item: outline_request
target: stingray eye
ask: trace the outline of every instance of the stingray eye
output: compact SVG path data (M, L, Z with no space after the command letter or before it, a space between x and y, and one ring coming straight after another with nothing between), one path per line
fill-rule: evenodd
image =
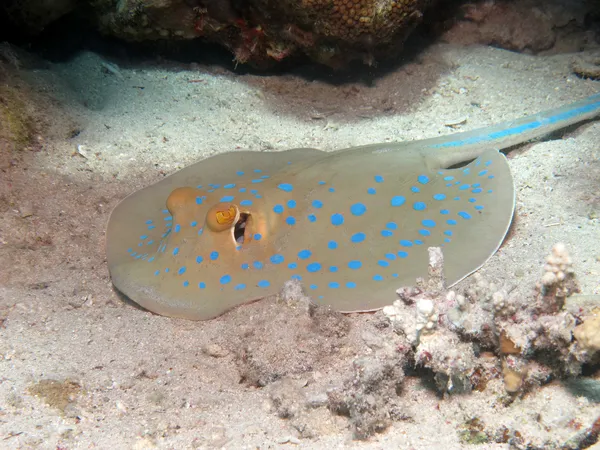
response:
M206 223L210 229L217 232L226 230L231 228L238 219L240 214L238 207L236 205L228 203L219 203L211 208L208 212L206 218Z

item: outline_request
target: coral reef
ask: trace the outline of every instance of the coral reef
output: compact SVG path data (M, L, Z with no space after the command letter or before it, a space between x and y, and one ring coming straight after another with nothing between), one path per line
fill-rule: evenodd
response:
M259 0L245 2L202 0L192 2L180 0L140 2L136 0L124 0L115 5L111 2L96 0L97 20L103 32L131 40L166 39L192 39L198 37L224 45L232 51L237 62L262 66L273 64L293 55L305 54L320 62L331 65L342 64L351 59L361 58L369 63L379 50L401 43L421 20L424 11L433 0L391 0L383 2L372 0L287 0L283 1Z
M583 364L588 362L600 346L599 321L590 308L579 307L577 311L566 307L567 299L580 290L572 267L572 261L564 244L555 244L546 260L543 274L534 291L535 302L487 282L476 273L473 284L462 294L444 290L442 274L443 261L440 249L430 248L430 281L419 280L416 288L401 288L398 292L399 300L382 310L397 331L407 337L413 345L416 363L434 371L439 390L447 392L465 391L476 385L482 372L489 371L481 351L491 351L500 357L500 368L507 393L518 394L558 377L579 375Z

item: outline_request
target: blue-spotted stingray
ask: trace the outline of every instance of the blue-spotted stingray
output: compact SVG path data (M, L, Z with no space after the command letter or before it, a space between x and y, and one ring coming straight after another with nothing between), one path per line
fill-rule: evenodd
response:
M478 269L500 246L510 225L515 207L515 187L507 161L501 150L600 114L600 93L568 106L474 131L418 141L369 145L331 152L305 148L273 153L243 151L221 154L207 158L127 197L113 210L107 229L107 258L111 277L116 288L141 306L161 315L198 320L212 319L234 307L276 293L288 279L297 279L314 302L342 312L373 311L393 302L397 287L414 284L416 278L428 276L428 247L442 246L445 262L445 276L449 287Z

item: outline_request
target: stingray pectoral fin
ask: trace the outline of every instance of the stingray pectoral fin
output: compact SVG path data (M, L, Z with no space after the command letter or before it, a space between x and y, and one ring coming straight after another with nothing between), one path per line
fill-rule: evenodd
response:
M451 241L444 245L445 273L448 285L455 284L481 267L497 250L503 242L512 221L515 205L515 190L514 183L506 157L496 150L486 150L481 156L464 168L454 169L446 172L461 173L461 183L455 197L448 199L448 206L459 205L458 212L459 217L452 218L450 224L446 223L448 230L454 232Z

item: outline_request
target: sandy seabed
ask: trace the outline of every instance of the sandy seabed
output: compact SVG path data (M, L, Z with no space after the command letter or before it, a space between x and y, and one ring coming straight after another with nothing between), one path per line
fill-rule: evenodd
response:
M464 429L473 430L473 421L500 442L482 442L477 449L507 449L512 445L501 440L502 429L517 448L557 448L600 417L600 385L594 376L586 377L588 391L575 390L567 382L551 382L512 402L504 401L501 379L491 380L485 390L443 398L421 378L409 374L403 384L398 412L387 429L365 441L353 441L349 419L328 410L325 391L351 377L353 358L371 352L373 324L382 318L376 315L353 315L346 339L331 338L332 346L316 349L303 315L269 299L242 307L209 322L194 322L153 315L121 300L112 288L105 261L104 232L110 210L129 193L207 156L240 149L278 151L302 146L330 150L371 143L421 139L472 129L566 104L600 91L600 82L578 78L569 69L573 55L531 56L485 47L465 47L439 44L368 84L356 82L333 85L292 75L274 76L238 75L216 67L159 64L111 67L98 54L82 53L66 63L20 73L37 96L46 98L48 133L39 137L39 151L23 154L0 176L0 443L1 448L81 449L86 448L340 448L456 449L467 447ZM517 216L509 239L479 272L499 285L512 284L529 292L541 275L544 259L555 242L564 242L570 251L584 294L600 294L600 122L589 122L548 140L522 145L508 154L517 187ZM284 329L305 331L286 340Z

